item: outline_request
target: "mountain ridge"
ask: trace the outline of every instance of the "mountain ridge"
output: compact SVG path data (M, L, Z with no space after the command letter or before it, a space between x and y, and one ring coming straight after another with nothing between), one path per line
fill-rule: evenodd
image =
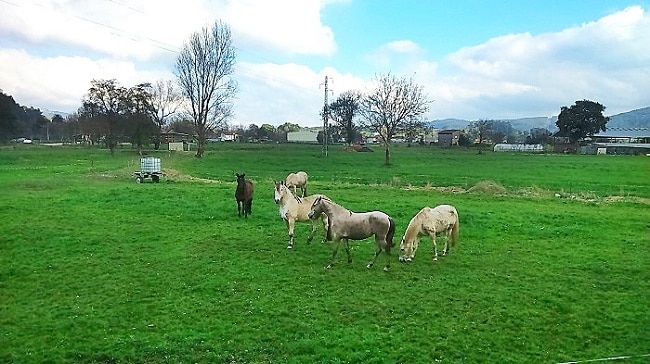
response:
M610 119L607 124L607 128L650 128L650 107L645 107L609 116ZM550 117L529 117L513 119L494 119L497 120L509 122L514 129L528 132L533 128L545 128L552 132L557 130L556 124L557 116ZM473 121L463 119L451 118L433 120L426 123L430 127L437 129L464 129Z

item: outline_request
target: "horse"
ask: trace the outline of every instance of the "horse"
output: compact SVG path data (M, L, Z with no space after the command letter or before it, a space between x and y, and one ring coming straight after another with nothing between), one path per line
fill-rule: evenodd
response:
M294 244L294 226L296 221L311 221L312 225L312 229L310 234L307 239L307 243L310 243L314 236L317 229L318 221L318 215L313 220L307 216L310 211L313 201L318 198L325 196L318 194L301 198L293 193L287 186L284 181L275 182L274 195L275 203L280 205L279 210L280 217L284 220L288 228L289 243L286 249L292 249ZM326 214L321 214L324 231L328 223Z
M326 197L318 197L312 204L308 217L318 216L323 213L327 215L328 219L327 240L335 242L330 262L326 268L330 268L333 264L341 241L343 241L347 254L349 264L352 260L350 254L349 239L356 240L361 240L374 235L376 246L376 250L374 256L367 265L367 268L371 268L375 261L383 250L386 255L386 264L383 270L388 272L390 265L390 250L393 246L393 239L395 231L395 224L393 219L385 213L380 211L362 212L361 213L353 212L335 203Z
M235 193L235 197L237 202L238 210L238 216L241 217L242 213L246 219L252 212L252 204L254 192L254 187L253 183L249 180L245 179L245 174L236 174L237 180L237 187Z
M294 194L298 194L296 188L301 188L301 197L305 197L307 190L307 185L308 177L307 173L303 171L300 171L295 173L291 173L286 177L285 182L286 186L294 188L293 189Z
M442 255L446 255L449 245L453 247L457 242L459 238L459 229L460 225L458 213L455 207L448 205L439 205L434 208L426 207L422 208L410 221L400 243L400 255L399 260L409 262L413 259L419 244L420 237L427 235L431 237L434 253L433 261L437 261L438 255L436 240L437 235L445 235L445 244Z

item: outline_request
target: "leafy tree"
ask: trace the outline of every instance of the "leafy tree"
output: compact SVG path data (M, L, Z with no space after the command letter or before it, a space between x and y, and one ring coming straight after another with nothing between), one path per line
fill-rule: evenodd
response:
M0 141L7 141L17 136L18 126L17 118L14 112L18 107L12 96L7 95L0 91Z
M277 127L276 132L276 140L280 142L286 142L287 140L287 133L292 132L296 132L301 130L301 128L298 124L287 122L285 122L285 123Z
M262 124L258 130L258 139L263 140L276 140L275 133L276 135L276 129L273 125L265 123L266 124Z
M182 118L172 121L169 125L169 130L174 131L172 132L182 133L190 135L193 135L194 127L194 123L190 120Z
M358 135L356 126L354 123L354 118L359 114L360 104L362 97L361 93L357 91L346 91L339 96L334 102L328 106L329 116L341 130L345 136L346 143L350 145L355 141L355 137Z
M577 101L570 107L562 106L556 125L559 129L558 136L568 137L571 143L575 143L584 137L606 130L606 125L610 118L602 115L606 107L599 103L587 100L581 101Z
M137 147L140 153L144 145L149 143L153 139L158 139L160 129L154 121L155 111L152 104L151 84L146 83L133 86L127 90L123 100L122 111L126 120L126 130L133 144Z
M94 143L103 138L108 148L113 154L119 140L128 136L133 144L140 149L151 137L157 133L157 129L151 117L152 113L150 84L140 84L128 89L119 85L116 80L93 80L88 93L84 98L82 107L78 110L81 133L89 136Z
M407 128L428 111L430 102L423 92L423 86L414 83L413 79L397 78L392 74L376 76L377 87L361 100L360 113L363 117L363 124L376 131L380 135L385 148L385 164L390 165L390 146L391 140L395 134Z
M529 134L526 138L526 144L546 144L550 143L551 139L551 133L548 129L544 128L531 128Z
M505 138L514 138L515 133L513 128L509 122L489 119L480 119L469 123L468 128L470 133L474 138L478 140L477 144L479 145L479 153L482 153L483 148L486 141L489 141L493 144L502 142Z
M191 35L189 41L185 43L176 61L175 72L183 94L189 100L190 112L194 125L198 143L196 157L203 157L208 133L223 123L232 116L232 103L237 89L235 81L230 77L234 73L235 55L235 49L232 43L231 31L229 25L217 20L209 30L206 26L200 31Z
M107 146L112 154L117 144L118 138L123 132L123 119L120 114L126 89L118 85L115 79L109 80L92 80L88 93L84 98L79 113L84 129L88 131L93 130L96 134L97 138L103 137Z

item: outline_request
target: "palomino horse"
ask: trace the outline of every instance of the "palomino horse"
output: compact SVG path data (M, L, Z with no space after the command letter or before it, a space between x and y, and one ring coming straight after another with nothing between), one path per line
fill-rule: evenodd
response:
M433 246L434 254L433 260L436 261L438 257L436 238L439 235L445 235L445 244L442 255L446 255L449 245L454 246L459 237L459 217L456 208L450 205L439 205L434 208L426 207L422 209L411 219L400 244L400 261L405 261L409 262L413 259L419 244L420 237L427 235L431 237Z
M328 268L332 267L341 239L344 243L344 246L346 250L349 264L351 261L350 251L348 239L361 240L369 237L375 235L376 250L374 256L368 264L367 268L371 267L376 259L383 250L386 254L386 264L383 271L388 271L390 264L390 250L393 245L393 239L395 231L395 224L392 218L384 212L376 211L357 213L349 210L333 202L329 199L325 197L319 197L313 203L308 217L318 216L323 213L327 215L329 221L327 233L327 239L335 242L334 248Z
M287 249L293 248L294 242L294 226L296 221L311 221L312 225L312 229L310 234L307 239L307 242L310 243L314 236L317 229L318 221L318 217L311 219L308 217L313 201L319 197L324 197L324 195L313 195L301 198L293 193L286 185L284 181L275 182L274 197L276 204L280 204L279 213L281 217L285 222L288 228L289 242ZM321 217L324 229L326 229L327 223L327 216L323 213Z
M305 197L307 190L307 185L308 177L307 173L303 171L300 171L295 173L291 173L286 177L285 182L286 186L294 188L293 189L294 194L297 194L296 188L301 188L301 197Z
M235 193L235 197L237 202L238 208L238 216L244 215L245 218L252 213L252 203L253 199L254 189L253 183L249 180L245 179L245 174L236 174L237 178L237 187Z

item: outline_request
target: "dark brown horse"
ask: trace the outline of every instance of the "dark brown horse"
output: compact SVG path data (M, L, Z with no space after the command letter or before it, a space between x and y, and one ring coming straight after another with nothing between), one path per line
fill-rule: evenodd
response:
M252 204L254 192L254 188L253 183L249 180L245 179L245 174L236 174L237 178L237 187L235 193L235 197L237 202L238 210L238 216L242 217L242 213L246 219L248 215L252 213Z

